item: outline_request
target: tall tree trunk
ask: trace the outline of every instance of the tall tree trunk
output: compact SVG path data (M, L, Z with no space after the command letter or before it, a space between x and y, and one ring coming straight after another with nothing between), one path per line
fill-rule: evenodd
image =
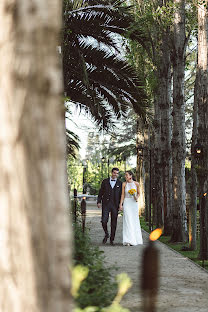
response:
M200 218L201 222L200 227L200 259L208 259L208 193L208 128L208 20L207 15L206 8L208 1L205 1L203 5L198 5L198 65L197 69L198 81L198 113L199 117L198 128L198 139L201 144L203 148L202 151L201 159L199 163L199 193L201 206L200 209Z
M143 156L144 154L142 150L142 155L140 155L138 148L139 147L144 147L144 136L143 129L144 125L140 122L139 123L139 118L137 121L137 136L136 140L137 150L137 160L136 175L136 179L139 183L140 187L140 195L138 201L139 209L139 213L140 215L144 215L145 211L145 181L144 162Z
M21 312L25 311L38 312L68 312L70 301L69 293L70 289L70 282L68 268L70 261L70 235L69 224L65 159L65 134L63 114L61 103L62 82L61 77L61 64L56 51L61 25L61 6L59 0L39 0L35 1L21 0L1 0L0 5L0 101L0 121L1 125L0 140L0 198L1 216L0 220L1 240L0 273L1 280L0 287L0 311L5 312Z
M160 98L159 102L161 115L161 152L162 178L163 178L164 210L164 234L170 234L172 225L171 219L172 211L172 197L171 178L172 168L171 145L171 91L171 68L170 51L167 45L167 42L169 34L168 32L163 35L161 50L161 54L159 66L159 82Z
M172 241L178 242L179 241L187 241L188 236L187 229L186 204L186 196L185 173L185 158L186 154L185 145L185 111L184 88L185 59L186 38L185 35L185 0L173 0L176 6L175 10L174 25L174 36L173 59L173 137L172 141L173 169L173 224Z
M154 105L154 109L155 113L154 118L154 146L153 151L154 171L154 175L153 173L154 179L153 186L154 190L153 194L154 198L154 223L156 223L156 227L160 227L164 225L164 206L163 185L162 163L161 146L161 112L159 102L160 98L159 93L155 100Z
M150 155L151 157L150 148L150 131L149 126L145 126L144 135L144 164L145 180L145 184L144 182L145 188L145 221L147 222L152 220L149 220L150 216L151 202L151 174L150 169L151 171L150 164Z
M194 97L193 118L193 128L192 133L191 154L191 187L190 198L191 196L189 211L189 243L190 247L192 250L196 250L197 246L196 240L197 220L197 174L196 170L197 162L196 156L194 150L195 150L195 146L197 142L197 138L198 118L198 74L197 72L196 77L194 91Z
M155 99L154 106L155 110L154 131L155 129L154 137L155 141L154 148L154 177L153 198L156 194L157 204L155 200L153 204L157 206L156 212L156 226L164 226L164 231L167 235L171 229L172 202L172 198L171 175L172 171L171 148L171 116L170 112L171 86L171 66L169 40L170 42L169 28L167 27L161 31L160 26L156 24L156 27L153 31L154 44L153 55L153 62L157 68L157 72L156 72L158 83L155 92ZM160 0L154 3L155 6L163 6L167 4Z

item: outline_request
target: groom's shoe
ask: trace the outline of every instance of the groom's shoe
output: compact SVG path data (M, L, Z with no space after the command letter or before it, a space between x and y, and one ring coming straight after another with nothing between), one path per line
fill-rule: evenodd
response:
M113 246L115 246L113 241L110 241L110 245Z
M107 240L108 240L109 236L107 233L103 239L103 244L106 244Z

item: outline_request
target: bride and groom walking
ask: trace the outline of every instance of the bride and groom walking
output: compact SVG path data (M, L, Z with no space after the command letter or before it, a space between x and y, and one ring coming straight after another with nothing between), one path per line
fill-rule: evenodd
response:
M134 246L139 244L143 244L143 242L139 218L138 205L137 201L139 194L139 186L138 182L133 181L133 175L131 171L126 171L125 174L126 182L123 183L118 179L119 169L113 167L111 177L103 180L99 192L97 202L98 209L102 207L102 216L101 221L103 229L105 233L103 240L104 245L107 242L109 235L107 226L109 218L109 214L111 214L111 224L110 243L113 247L117 223L118 211L123 211L123 245Z

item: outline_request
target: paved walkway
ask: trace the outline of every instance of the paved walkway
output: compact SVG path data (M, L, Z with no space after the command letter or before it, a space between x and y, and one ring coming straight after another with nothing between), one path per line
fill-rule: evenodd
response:
M160 286L157 307L157 312L208 312L208 273L183 256L170 249L162 243L156 242L160 252ZM140 283L141 261L141 257L145 245L147 245L148 240L148 236L144 231L143 233L144 245L135 246L135 247L122 246L122 217L119 215L114 248L108 242L106 245L102 245L102 240L104 236L100 221L101 212L93 202L87 202L87 224L90 229L90 234L93 244L98 246L104 253L106 260L106 266L116 265L118 268L117 274L125 271L130 276L133 282L133 286L125 296L122 301L122 305L131 310L129 311L142 312L141 307L142 299L139 287Z

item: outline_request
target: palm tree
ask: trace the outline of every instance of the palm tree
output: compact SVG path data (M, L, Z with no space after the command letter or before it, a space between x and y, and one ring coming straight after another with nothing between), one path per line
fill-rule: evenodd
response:
M79 151L80 145L80 140L78 136L75 133L68 129L66 129L66 151L67 155L71 155L74 158L76 158L77 154L78 149Z
M75 1L65 0L63 13L64 17L63 40L63 47L62 45L63 57L64 89L66 95L70 100L91 113L95 120L99 123L102 128L107 128L111 122L113 117L119 117L125 113L131 104L139 116L145 115L146 97L142 85L133 68L129 65L120 51L121 45L125 45L125 40L121 37L126 34L133 20L129 13L129 8L122 6L123 1L93 0L81 0Z

